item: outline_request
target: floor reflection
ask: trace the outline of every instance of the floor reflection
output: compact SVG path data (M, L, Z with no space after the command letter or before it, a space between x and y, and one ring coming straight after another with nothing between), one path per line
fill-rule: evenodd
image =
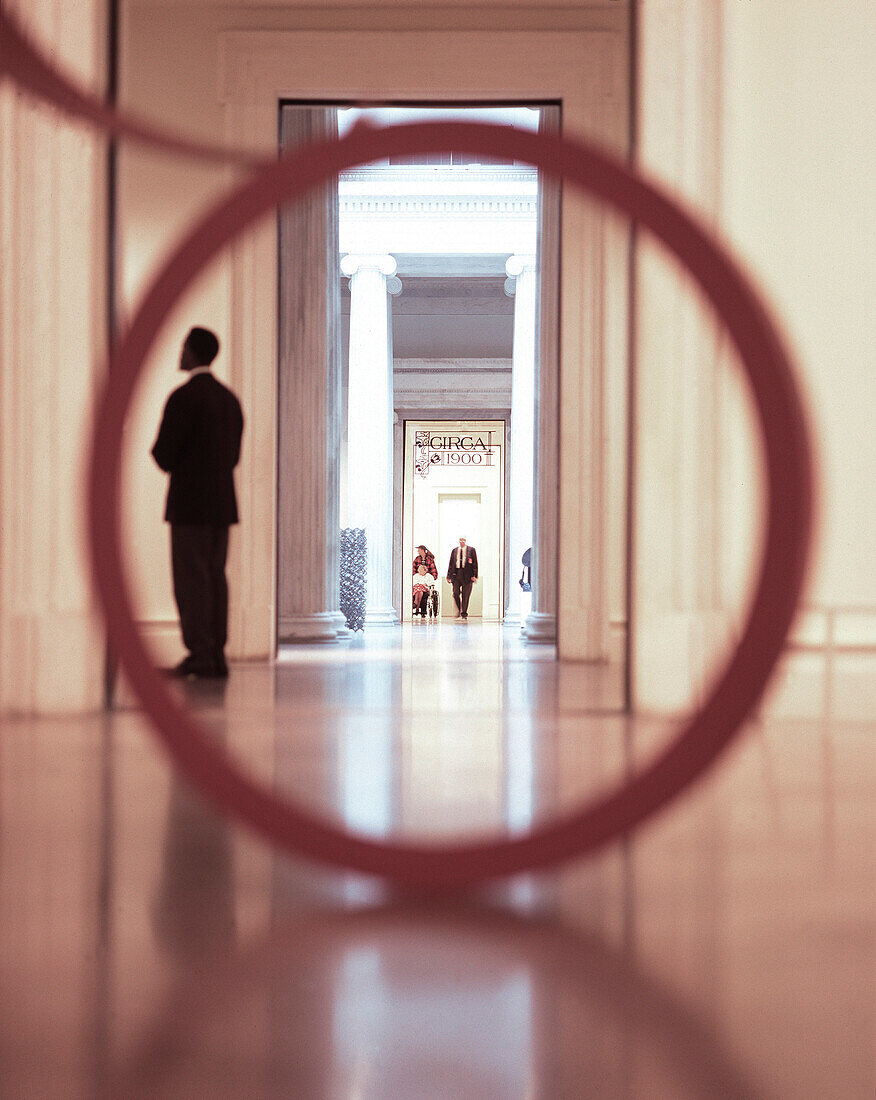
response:
M610 665L561 666L550 647L530 646L496 624L472 624L463 629L451 623L424 630L421 624L383 633L345 650L298 647L284 650L276 672L270 735L272 760L255 748L259 736L238 748L247 763L285 795L367 836L424 839L476 833L516 833L575 805L625 774L627 749L619 692L620 670Z
M740 1097L871 1099L874 1093L874 726L829 720L753 723L717 769L655 820L588 859L549 875L523 875L473 892L455 902L407 902L371 878L329 872L275 851L246 829L226 820L176 776L140 714L130 706L109 715L70 720L8 722L0 746L0 985L0 1097L310 1097L421 1100L432 1097L645 1100ZM423 656L403 632L388 632L372 651L295 653L278 666L237 666L228 682L174 685L212 735L265 782L364 831L448 836L463 827L519 828L635 767L665 737L668 725L589 708L595 673L507 647L487 636L434 659L450 664L421 685L404 653ZM449 704L441 684L476 686Z
M736 1100L766 1096L751 1072L731 1055L712 1026L662 985L598 939L545 920L523 920L509 912L470 905L434 907L389 907L352 911L324 910L278 924L264 941L233 958L218 960L203 978L179 982L146 1030L146 1038L114 1068L113 1081L119 1095L186 1097L205 1095L277 1097L284 1096L464 1098L475 1100L509 1097L732 1097Z

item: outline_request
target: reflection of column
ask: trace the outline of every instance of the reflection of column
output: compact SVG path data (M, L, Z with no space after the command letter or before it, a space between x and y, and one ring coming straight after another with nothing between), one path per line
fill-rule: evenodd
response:
M507 261L506 291L515 295L513 346L511 431L510 454L510 497L509 518L510 570L508 602L504 617L506 623L520 623L522 594L518 581L523 553L532 545L533 513L535 335L536 269L534 255L514 255Z
M557 637L557 605L559 456L558 437L559 334L558 329L559 301L560 184L540 174L538 188L538 245L537 342L538 380L535 398L535 465L538 472L538 490L533 520L532 589L532 607L524 628L527 639L552 643ZM550 106L542 111L539 133L559 133L559 109Z
M400 292L401 284L394 276L397 264L389 255L347 255L342 261L341 270L351 281L348 417L347 526L366 528L368 554L366 625L392 625L398 620L392 604L392 480L393 444L392 357L387 295Z
M278 625L280 641L333 640L348 633L339 610L339 489L340 383L339 290L337 275L338 231L337 187L333 184L309 193L300 201L282 209L280 223L282 275L280 374L278 545ZM282 112L282 148L288 150L309 141L338 134L334 109L289 107Z

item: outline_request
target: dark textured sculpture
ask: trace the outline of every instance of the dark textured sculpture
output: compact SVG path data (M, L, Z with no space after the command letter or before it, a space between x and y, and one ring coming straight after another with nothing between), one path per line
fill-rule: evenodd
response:
M367 595L367 542L365 528L343 528L340 533L340 596L339 607L346 621L347 627L352 631L364 630Z

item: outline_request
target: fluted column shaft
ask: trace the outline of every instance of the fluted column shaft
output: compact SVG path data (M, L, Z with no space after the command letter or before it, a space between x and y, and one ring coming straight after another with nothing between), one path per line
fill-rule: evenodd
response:
M339 607L339 536L340 358L338 256L338 204L336 184L315 190L281 212L280 233L283 279L280 315L281 340L280 381L278 552L279 641L331 640L348 634ZM337 135L336 114L331 108L285 108L282 117L282 149Z
M509 596L504 618L507 623L520 623L522 594L518 580L522 557L533 541L534 443L534 406L536 331L536 265L534 255L514 255L506 263L507 282L506 289L513 292L515 300L513 339L511 432L510 446L509 527L510 561Z
M396 261L388 255L347 255L342 262L342 273L349 277L351 294L348 411L347 525L365 528L367 543L367 592L366 625L390 625L398 620L392 604L392 523L393 417L392 362L388 294L400 290L400 283L394 277Z

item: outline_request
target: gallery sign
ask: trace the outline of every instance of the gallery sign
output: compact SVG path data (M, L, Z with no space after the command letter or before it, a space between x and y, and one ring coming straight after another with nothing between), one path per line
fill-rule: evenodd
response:
M493 430L466 432L416 430L414 441L414 470L416 475L426 479L432 466L455 467L481 467L494 466L500 445L492 438L499 433Z

